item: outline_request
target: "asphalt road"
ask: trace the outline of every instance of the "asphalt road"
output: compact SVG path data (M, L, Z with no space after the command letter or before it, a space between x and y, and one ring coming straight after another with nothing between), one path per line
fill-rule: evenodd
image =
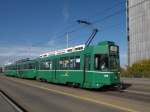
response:
M146 78L122 78L120 79L124 82L123 83L129 84L128 85L127 89L130 90L140 91L150 93L150 79Z
M16 110L3 98L0 94L0 112L16 112Z
M21 84L16 83L9 80L4 80L0 79L0 89L2 89L5 93L11 97L17 102L29 111L32 112L122 112L122 110L115 109L110 107L94 103L71 97L60 94L42 90L37 88L32 87ZM14 111L7 110L3 112L12 112ZM1 112L3 108L0 108L0 110ZM0 103L0 105L6 105Z
M147 95L141 93L139 94L135 93L138 91L129 92L131 91L127 92L122 92L120 93L112 91L108 91L102 94L112 95L113 96L129 99L131 100L138 101L148 103L150 103L150 95L149 95L145 94Z
M128 83L135 84L146 85L150 85L150 79L146 78L121 78L122 81Z
M122 112L126 111L135 112L150 112L150 95L140 94L130 92L126 92L106 91L94 91L86 90L78 88L74 88L52 84L40 82L32 80L20 79L2 76L0 78L0 88L18 103L27 110L31 112L56 112L54 111L59 112L59 111L64 112L117 112L121 111Z

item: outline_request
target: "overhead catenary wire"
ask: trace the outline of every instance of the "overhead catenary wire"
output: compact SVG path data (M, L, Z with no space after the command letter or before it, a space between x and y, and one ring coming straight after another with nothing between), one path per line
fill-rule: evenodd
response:
M64 38L66 35L66 33L63 32L67 32L70 33L68 34L76 32L86 27L87 26L77 26L76 28L72 29L73 28L74 26L73 22L72 24L64 28L61 32L62 32L64 33L59 34L61 33L55 35L59 35L57 36L53 36L55 37L50 39L57 39ZM105 9L98 12L96 12L96 14L92 14L88 16L87 15L87 19L92 18L100 15L97 14L106 13L104 12L111 10L113 10L111 9L118 7L116 6L120 5L124 3L124 1L122 2L118 2L116 3L112 6L108 8L105 8ZM65 29L71 29L70 31L65 31ZM38 43L37 44L37 45L41 44L44 42L40 42ZM75 19L74 23L76 21ZM36 46L36 44L33 45Z
M106 16L103 18L99 20L94 21L93 24L93 25L107 20L113 17L122 13L123 11L124 10L120 10L110 15ZM79 31L84 28L88 26L82 26L80 27L67 32L69 34L75 33L75 32ZM58 36L52 39L54 39L59 40L65 37L66 33L63 34Z
M102 31L100 32L111 30L109 29L115 28L121 25L123 23L121 22L119 23L113 24L106 27L102 27L100 31ZM77 38L73 37L69 40L71 41L75 41L75 39Z
M118 6L125 3L123 2L125 1L118 2L117 0L117 3L116 3L110 7L104 9L95 13L96 14L91 14L88 16L84 18L83 19L83 20L86 19L94 18L98 16L98 15L106 12L112 10L112 9L117 7ZM74 27L74 23L77 21L75 19L74 21L70 21L72 24L67 26L60 31L60 32L66 32L67 29L72 29L70 28ZM56 33L59 35L60 35L60 33ZM80 25L80 27L81 27L81 26ZM79 28L79 27L78 26L78 28ZM63 34L64 34L65 33L63 33ZM72 22L73 22L73 23L72 23Z
M100 31L103 32L103 31L107 31L111 29L115 28L121 25L122 23L123 22L118 22L120 23L113 24L106 27L102 27ZM76 39L75 35L74 37L72 37L68 40L71 42L75 41ZM83 37L85 35L80 35ZM63 47L58 47L61 48ZM62 42L62 41L61 40L61 42ZM44 47L43 46L43 48L44 48Z
M94 24L98 24L102 22L110 19L111 18L123 13L127 10L127 8L126 8L119 10L111 14L109 14L104 17L100 19L98 19L92 22ZM86 27L87 26L82 26L78 27L67 32L70 34L74 33L81 30L82 29ZM54 37L56 38L52 38L50 39L54 39L57 40L55 41L60 40L65 37L66 33L62 33L64 34L59 34L61 35ZM143 0L143 1L136 4L132 6L128 7L128 9L136 7L137 6L146 2L147 1L149 0ZM72 41L74 39L68 39ZM108 29L106 28L105 28L106 30ZM33 45L36 46L36 45L37 44ZM40 44L42 44L41 42Z
M100 19L98 19L92 22L93 25L99 23L100 23L113 17L125 12L126 10L126 8L119 10L115 12L112 14L110 14ZM128 9L134 8L135 7L149 0L143 0L143 1L138 3L134 5L129 7ZM72 33L77 31L81 29L75 29L71 31L68 33Z
M100 19L98 19L92 22L93 25L96 24L100 23L109 19L113 17L121 14L125 12L126 10L126 8L122 9L117 11L112 14L110 14ZM72 33L76 32L80 30L85 27L88 27L86 26L83 27L82 25L82 27L74 29L70 31L68 31L69 34ZM149 0L143 0L143 1L136 4L132 6L128 7L128 9L134 8L135 7ZM109 9L111 9L110 7ZM63 37L63 36L62 35L62 37Z

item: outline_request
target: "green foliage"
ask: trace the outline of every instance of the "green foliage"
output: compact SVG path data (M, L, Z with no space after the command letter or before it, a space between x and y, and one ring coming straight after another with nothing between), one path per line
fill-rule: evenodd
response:
M125 69L121 68L121 76L126 77L149 77L150 79L150 59L148 60L142 60L135 63L131 66L129 67L128 65L127 69Z

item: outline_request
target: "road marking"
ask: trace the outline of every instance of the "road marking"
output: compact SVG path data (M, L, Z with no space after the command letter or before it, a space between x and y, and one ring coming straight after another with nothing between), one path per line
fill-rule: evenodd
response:
M2 96L3 97L6 102L7 100L7 104L8 103L18 112L25 112L15 104L5 95L0 91L0 96Z
M122 90L126 92L139 94L146 95L150 95L150 93L146 92L139 91L131 90Z
M109 103L101 101L99 101L89 98L87 98L79 96L64 92L61 91L48 88L37 85L32 84L30 83L26 83L22 81L18 81L11 79L9 80L11 80L25 85L37 88L49 91L64 95L68 96L82 100L83 100L95 103L102 105L108 106L114 108L129 112L141 112L139 111L128 108L117 105L116 105Z

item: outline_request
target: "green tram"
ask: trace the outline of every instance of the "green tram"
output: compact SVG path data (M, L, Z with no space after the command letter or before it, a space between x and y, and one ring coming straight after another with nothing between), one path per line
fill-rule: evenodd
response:
M68 53L56 54L50 55L46 57L40 57L36 59L32 60L20 61L5 67L5 74L9 76L12 76L22 78L28 78L47 81L47 82L60 84L64 84L76 86L83 88L100 88L104 86L116 86L120 84L119 67L119 47L113 42L108 41L104 41L97 44L97 45L85 47L86 48L80 47L79 47L73 51L73 49L68 49Z

